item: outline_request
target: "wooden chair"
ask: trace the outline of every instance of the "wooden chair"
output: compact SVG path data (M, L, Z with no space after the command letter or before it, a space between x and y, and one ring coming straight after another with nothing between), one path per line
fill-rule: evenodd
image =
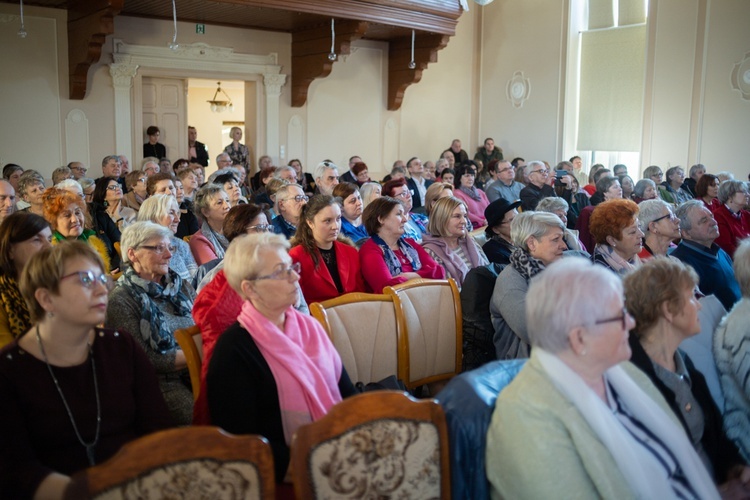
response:
M174 429L158 432L128 443L108 461L75 474L65 494L66 499L94 498L105 499L177 498L270 499L275 498L275 485L273 457L270 445L264 437L253 435L234 436L226 433L217 427L201 426Z
M309 306L311 313L323 326L339 354L351 380L364 383L376 382L392 375L398 375L398 343L403 331L403 322L398 319L392 296L361 293L352 293L320 303L314 303Z
M296 497L302 499L329 498L450 498L450 475L447 431L444 412L435 400L417 400L402 392L394 391L375 391L351 397L334 406L326 416L297 430L291 445L291 465Z
M184 242L189 243L192 235L186 235L188 236L183 236L183 238L182 238Z
M399 341L399 376L409 390L423 385L450 379L461 371L462 355L462 314L459 291L454 279L447 280L435 280L417 279L393 286L385 287L384 293L393 297L397 313L402 319L405 330Z
M175 338L186 357L194 399L197 400L200 392L200 380L202 365L202 342L199 328L196 326L176 330L174 333Z

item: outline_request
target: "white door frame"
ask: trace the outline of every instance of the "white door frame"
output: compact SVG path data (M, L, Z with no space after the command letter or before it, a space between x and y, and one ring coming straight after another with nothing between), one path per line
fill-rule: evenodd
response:
M114 87L115 129L116 149L118 154L126 154L133 160L142 158L142 151L132 138L140 138L143 132L142 113L142 76L186 79L190 77L201 78L263 81L265 100L257 92L257 105L256 126L258 133L257 144L265 144L265 152L278 161L279 143L279 110L281 89L288 75L282 74L276 52L266 55L236 54L232 48L215 47L202 43L180 45L176 51L166 47L127 44L120 39L114 39L113 62L109 65Z

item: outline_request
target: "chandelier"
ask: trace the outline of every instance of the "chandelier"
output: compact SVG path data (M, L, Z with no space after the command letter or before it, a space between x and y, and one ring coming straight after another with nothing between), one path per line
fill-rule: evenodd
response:
M231 99L221 87L221 82L217 82L217 89L214 96L212 100L207 101L210 105L211 111L217 113L223 112L228 109L231 113L233 110L233 105ZM218 100L220 92L227 100Z

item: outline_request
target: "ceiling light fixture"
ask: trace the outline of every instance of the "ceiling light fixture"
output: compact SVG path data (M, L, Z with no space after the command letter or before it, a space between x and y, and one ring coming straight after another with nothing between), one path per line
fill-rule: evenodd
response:
M331 61L335 61L337 57L337 56L335 52L335 33L334 18L332 18L331 21L331 37L332 39L330 52L327 58Z
M207 101L210 105L211 111L216 113L220 113L226 110L233 111L233 105L230 97L226 93L220 86L222 82L217 82L218 87L212 100ZM223 94L227 100L218 100L217 97L219 97L219 93Z
M177 39L177 24L176 7L175 0L172 0L173 19L174 27L174 32L172 41L167 46L172 50L178 50L179 46L176 41Z
M21 38L26 38L27 34L28 34L26 30L25 29L24 23L23 4L23 0L20 0L20 27L17 33L17 35Z

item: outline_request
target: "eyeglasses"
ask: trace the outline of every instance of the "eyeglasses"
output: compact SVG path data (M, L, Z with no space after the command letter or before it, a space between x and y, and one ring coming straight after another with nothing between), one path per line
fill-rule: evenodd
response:
M273 230L273 226L272 225L264 224L257 224L259 225L249 226L247 228L248 231L253 230L258 233L269 232Z
M114 184L116 185L111 185L106 188L107 190L114 191L121 190L121 186L118 184Z
M618 321L621 323L621 327L624 331L627 327L627 323L628 313L624 306L622 309L622 315L614 317L600 320L594 322L595 325L605 324L608 323Z
M408 190L406 190L400 193L394 194L395 197L407 198L411 198L411 192Z
M667 214L657 218L652 221L654 223L658 222L664 219L669 218L671 222L677 220L677 217L671 212Z
M248 280L252 281L265 280L269 279L274 280L278 280L282 279L291 280L293 276L292 272L299 276L301 269L301 264L298 262L292 264L285 268L279 269L268 275L255 278Z
M306 195L297 195L295 196L287 199L292 200L293 200L297 202L305 202L309 201L309 197Z
M659 173L652 174L651 177L659 177L659 178L663 177L663 173L661 172L657 172Z
M86 173L88 169L84 167L72 167L71 169L76 171Z
M137 248L143 248L152 251L158 255L162 255L168 249L170 254L174 254L176 247L172 245L167 245L161 244L159 245L142 245Z
M537 170L531 171L529 175L535 173L539 173L543 176L545 176L549 175L549 170L547 169L541 169Z
M80 284L89 289L93 289L96 283L103 285L107 290L111 290L113 288L114 284L109 275L103 274L96 275L91 271L81 271L66 275L60 278L60 281L72 277L78 277Z

